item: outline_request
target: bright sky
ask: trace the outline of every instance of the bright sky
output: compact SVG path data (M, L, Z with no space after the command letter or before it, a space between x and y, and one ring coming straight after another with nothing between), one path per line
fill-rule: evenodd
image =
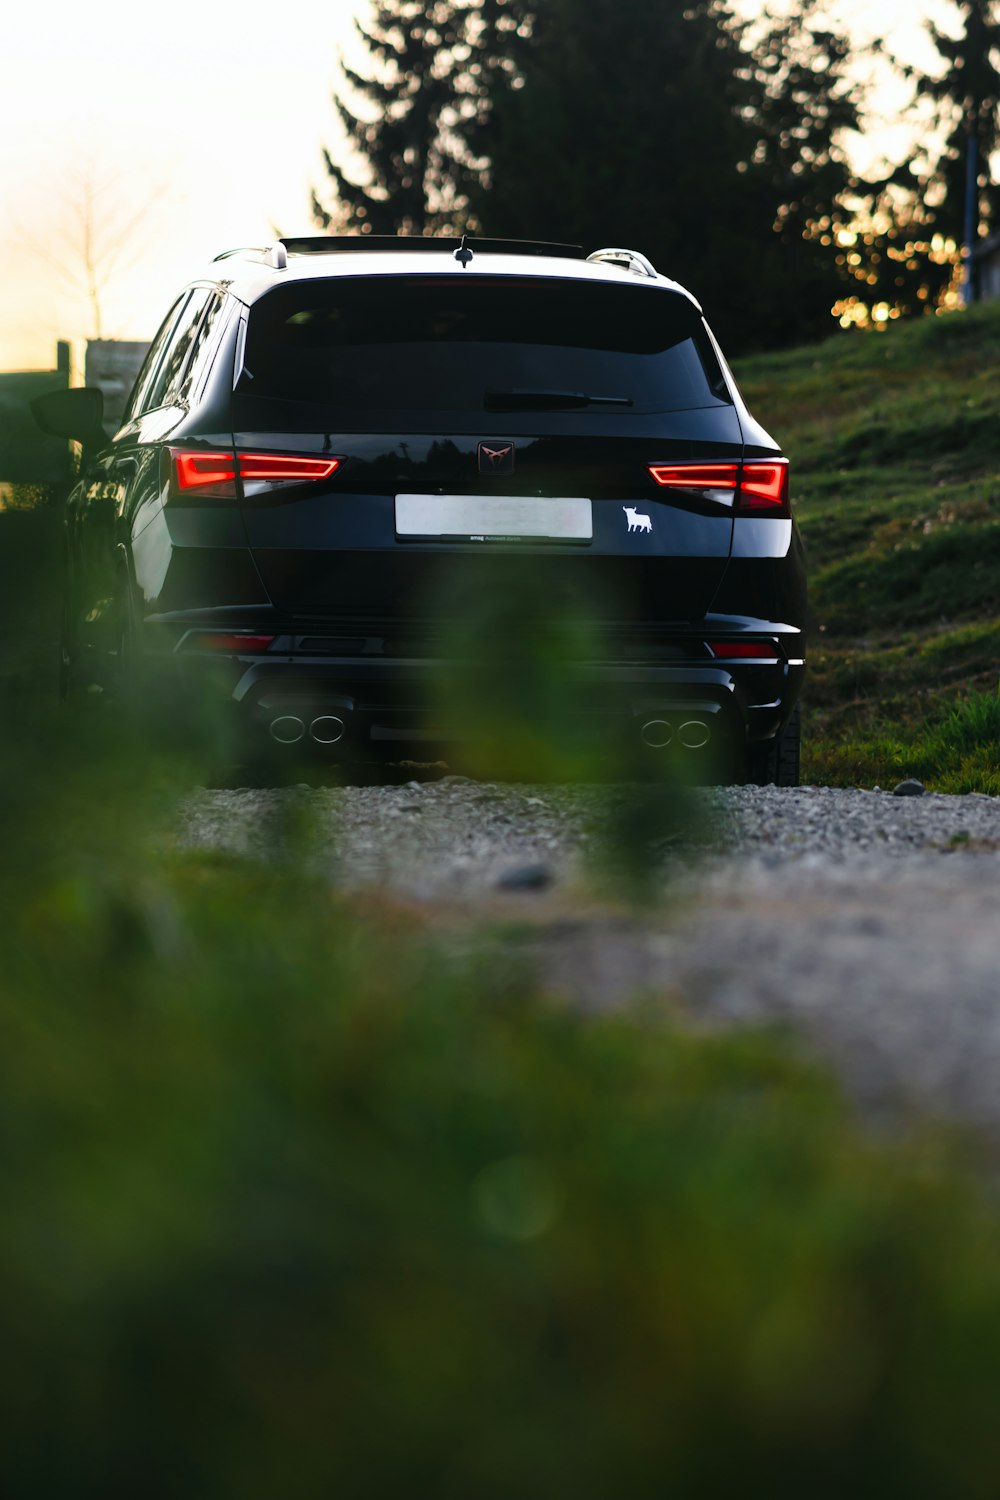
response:
M57 338L80 341L93 331L87 299L71 282L83 273L79 213L88 181L95 192L98 260L107 266L100 230L121 230L125 248L102 299L104 337L149 339L179 287L220 249L270 239L275 224L285 233L314 233L309 216L310 186L324 183L320 149L341 140L330 99L340 48L364 68L364 54L353 41L352 16L368 14L366 0L239 0L172 0L167 7L126 1L22 0L4 16L0 98L0 253L0 370L53 367ZM867 0L830 0L860 43L877 26L898 57L924 63L934 59L919 30L928 12L948 14L947 0L879 0L877 8ZM891 121L903 98L890 92L880 96L881 121L870 142L894 150ZM767 0L741 0L744 13L759 14Z

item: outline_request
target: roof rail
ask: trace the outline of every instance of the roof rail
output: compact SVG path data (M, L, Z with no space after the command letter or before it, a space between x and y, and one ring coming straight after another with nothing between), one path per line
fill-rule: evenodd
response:
M442 252L458 246L462 240L462 235L421 236L417 235L373 235L319 236L288 238L279 241L289 255L302 256L330 253L413 251ZM481 253L557 256L583 260L582 246L557 243L525 241L467 235L467 246Z
M656 279L657 272L649 260L639 252L622 248L603 248L593 252L586 257L587 261L616 265L635 274Z
M214 257L213 263L231 258L243 258L259 262L279 270L287 269L287 254L284 242L279 240L263 247L239 247L222 252Z

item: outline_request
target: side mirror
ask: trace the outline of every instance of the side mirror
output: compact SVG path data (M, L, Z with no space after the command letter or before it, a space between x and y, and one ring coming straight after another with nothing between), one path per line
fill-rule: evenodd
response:
M53 436L79 441L86 447L104 447L108 439L103 427L104 396L100 389L85 387L52 391L37 397L30 404L35 421L45 432Z

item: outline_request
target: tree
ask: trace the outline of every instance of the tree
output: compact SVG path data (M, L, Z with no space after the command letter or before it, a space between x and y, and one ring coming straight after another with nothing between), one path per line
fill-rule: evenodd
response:
M729 342L744 347L797 341L824 330L839 287L835 257L817 229L824 216L830 219L852 182L841 137L857 120L857 98L846 75L847 43L812 21L818 0L806 0L796 17L753 37L721 0L693 0L684 7L651 0L544 0L522 16L508 40L515 67L512 85L492 97L487 115L465 139L489 158L486 170L468 189L470 214L491 234L579 241L589 249L612 241L643 248L658 266L702 295Z
M990 177L990 158L1000 145L1000 23L997 0L955 0L961 33L956 37L930 22L927 27L944 67L929 75L908 67L901 70L916 83L911 110L927 102L932 110L919 121L920 145L909 160L887 169L881 181L870 183L849 205L849 214L831 225L848 285L837 309L842 322L862 324L958 305L957 277L961 246L996 227L1000 190ZM970 159L976 170L972 202L967 198ZM966 209L971 209L971 237L966 234Z
M147 187L138 195L122 174L87 160L53 188L52 197L61 210L53 231L43 237L19 224L18 239L30 246L35 256L56 272L72 296L87 305L86 338L100 340L105 336L105 302L107 291L140 259L152 232L153 211L164 202L164 190L161 186Z
M756 196L771 219L769 236L758 222L757 274L764 297L760 305L779 305L795 338L827 332L830 309L843 290L843 271L838 265L831 228L842 224L850 212L848 205L861 189L846 148L847 133L858 128L861 91L853 72L858 53L846 37L832 29L824 19L822 0L801 0L798 8L778 23L743 37L752 99L745 118L756 138L749 168ZM748 329L756 344L771 342L762 327Z
M457 143L448 138L457 125L462 106L457 77L471 55L469 31L475 32L475 0L385 0L376 6L370 28L354 23L375 64L374 76L367 78L341 64L349 95L334 94L334 103L353 153L362 160L364 181L357 181L325 150L323 159L334 189L334 201L327 208L314 190L312 197L313 214L319 226L350 232L423 235L451 226L462 203L463 166L456 157Z
M970 151L975 170L972 228L973 239L997 223L1000 206L1000 186L991 180L990 158L1000 147L1000 12L995 0L954 0L961 23L960 35L953 36L932 22L927 28L946 69L941 75L921 75L918 87L934 101L943 143L926 181L935 203L935 221L938 231L962 244L965 240L966 185Z

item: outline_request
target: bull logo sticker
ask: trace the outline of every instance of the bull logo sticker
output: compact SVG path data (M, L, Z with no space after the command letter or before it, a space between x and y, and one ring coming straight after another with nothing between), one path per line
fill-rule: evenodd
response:
M478 446L478 462L479 472L483 474L509 474L513 472L515 451L513 442L496 442L492 443L480 442Z
M651 517L647 514L639 513L633 506L623 506L628 522L627 532L644 532L651 533L652 529Z

